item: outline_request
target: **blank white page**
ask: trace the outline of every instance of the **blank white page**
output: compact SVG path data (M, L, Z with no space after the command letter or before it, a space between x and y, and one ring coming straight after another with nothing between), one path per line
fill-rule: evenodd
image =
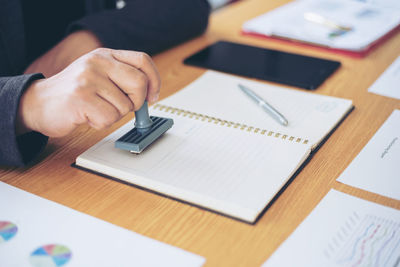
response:
M314 93L285 88L264 83L253 81L235 76L213 71L207 71L206 73L189 85L173 95L160 102L162 104L218 118L252 126L310 140L313 145L317 145L334 127L340 120L352 107L352 101L345 99L328 96L319 95ZM278 110L288 119L289 123L287 127L281 125L244 94L238 87L239 82L240 83L250 88Z
M137 155L114 148L114 141L133 127L133 122L127 124L100 142L78 157L77 164L155 191L234 217L250 222L254 221L263 209L298 168L301 163L306 159L310 151L309 145L239 129L220 125L158 110L151 108L150 114L163 117L173 118L174 126L142 153Z
M393 98L400 99L400 91L399 87L400 81L400 55L392 63L379 77L368 89L369 92Z
M371 139L354 159L348 167L344 171L337 180L342 183L375 193L395 199L400 200L400 110L394 110L393 112Z

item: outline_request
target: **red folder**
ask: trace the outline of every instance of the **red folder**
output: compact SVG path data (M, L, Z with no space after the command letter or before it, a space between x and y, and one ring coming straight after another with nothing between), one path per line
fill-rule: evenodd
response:
M367 54L383 43L391 37L395 35L400 29L400 25L397 26L383 36L372 43L369 46L362 50L356 51L340 49L327 47L312 43L307 43L303 41L285 38L273 36L269 36L261 34L250 32L242 31L240 32L244 35L252 36L265 39L273 40L279 42L288 44L289 43L301 47L311 47L321 51L327 52L331 52L340 54L352 57L359 58L365 57Z

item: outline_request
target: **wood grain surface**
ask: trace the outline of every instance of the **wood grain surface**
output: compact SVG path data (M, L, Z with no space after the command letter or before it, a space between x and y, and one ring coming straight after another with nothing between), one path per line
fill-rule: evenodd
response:
M333 188L346 193L400 210L400 202L338 183L336 179L366 144L395 108L400 109L400 100L390 98L368 93L367 89L394 60L400 53L400 36L399 32L364 58L353 58L310 48L296 46L281 42L245 36L240 33L241 26L246 20L286 3L288 1L243 0L214 12L210 20L208 31L202 36L155 56L154 59L160 71L162 79L162 87L161 98L165 98L190 83L204 72L203 69L182 65L183 59L206 46L218 40L228 40L252 45L341 61L342 67L318 89L315 93L353 99L355 109L315 155L308 164L254 226L250 225L120 183L79 170L70 166L78 155L96 143L132 118L132 113L107 130L97 131L82 126L66 138L51 139L43 154L33 165L26 168L0 167L0 180L27 191L133 231L203 256L207 259L206 266L258 266L263 263L311 211L329 190Z

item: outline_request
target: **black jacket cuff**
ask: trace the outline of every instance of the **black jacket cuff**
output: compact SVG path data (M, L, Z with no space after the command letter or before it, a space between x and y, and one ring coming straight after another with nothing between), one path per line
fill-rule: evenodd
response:
M0 136L1 140L0 147L0 165L19 166L24 166L35 158L44 148L49 138L37 132L32 132L19 136L16 135L16 122L20 97L29 85L35 80L43 78L45 77L41 74L29 74L11 77L0 77L0 113L2 117L0 124Z

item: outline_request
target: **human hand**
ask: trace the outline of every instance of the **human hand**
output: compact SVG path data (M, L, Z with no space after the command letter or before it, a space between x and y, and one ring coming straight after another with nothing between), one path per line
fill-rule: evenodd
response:
M33 61L24 72L25 74L30 73L42 73L46 77L50 77L59 72L69 65L78 58L87 53L93 50L102 46L101 42L97 38L94 34L89 31L83 30L71 33L51 49L41 56Z
M59 137L67 135L79 125L86 123L96 129L102 129L111 125L129 112L140 108L145 100L152 102L157 101L160 88L160 78L157 70L152 60L147 54L133 51L99 48L79 58L61 72L49 78L36 81L25 91L20 100L17 123L17 133L21 133L34 130L50 137Z

